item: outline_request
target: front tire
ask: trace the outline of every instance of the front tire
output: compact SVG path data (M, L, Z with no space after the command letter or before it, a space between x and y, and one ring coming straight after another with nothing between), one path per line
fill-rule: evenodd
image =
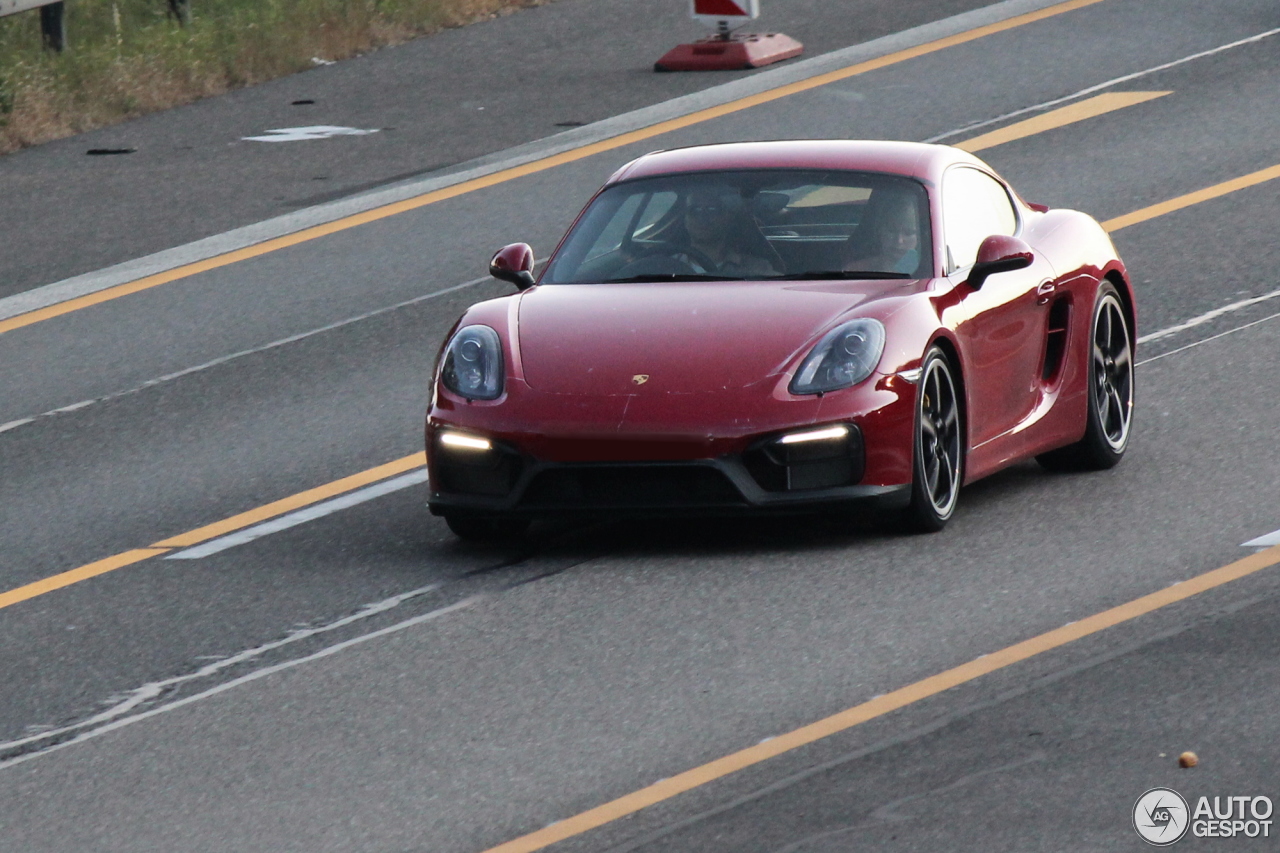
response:
M1041 465L1050 470L1104 470L1115 466L1121 461L1127 448L1131 432L1134 391L1133 340L1119 295L1114 285L1104 282L1098 293L1091 326L1089 361L1087 426L1083 439L1075 444L1036 457Z
M904 520L910 529L919 532L937 532L943 529L954 512L962 480L963 462L963 416L960 398L952 367L943 351L935 346L925 355L918 387L914 435L914 471L910 504L906 511Z

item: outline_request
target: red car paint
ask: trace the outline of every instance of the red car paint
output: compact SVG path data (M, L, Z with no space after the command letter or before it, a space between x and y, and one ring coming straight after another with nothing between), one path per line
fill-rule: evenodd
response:
M1000 180L981 160L952 147L898 142L788 141L701 146L646 155L620 168L607 184L676 173L758 169L854 170L906 176L919 180L928 191L934 264L931 278L860 281L734 281L625 284L546 284L471 307L454 328L481 323L496 330L504 346L506 381L504 396L492 401L467 401L443 387L437 375L426 425L433 509L450 506L449 496L439 491L433 437L444 427L484 435L542 463L708 461L742 453L765 435L834 422L855 423L862 433L866 462L860 485L899 486L912 482L916 385L902 374L919 367L930 345L942 345L957 363L966 416L964 482L971 482L1019 460L1078 441L1086 430L1090 316L1101 280L1115 284L1134 329L1133 298L1125 270L1106 233L1085 213L1028 206L1008 187L1020 223L1015 237L1002 246L1028 249L1033 257L1025 269L996 273L976 291L967 281L968 269L946 274L939 190L947 168L972 166ZM802 361L825 332L853 317L877 318L886 327L886 346L873 376L855 386L821 395L792 395L787 387ZM1063 356L1050 365L1049 347L1059 345Z

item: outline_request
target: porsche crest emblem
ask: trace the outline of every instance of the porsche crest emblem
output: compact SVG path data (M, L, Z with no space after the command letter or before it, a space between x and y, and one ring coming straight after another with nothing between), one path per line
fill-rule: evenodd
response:
M642 385L646 383L649 379L651 375L645 374L637 374L632 377L633 384L638 385Z

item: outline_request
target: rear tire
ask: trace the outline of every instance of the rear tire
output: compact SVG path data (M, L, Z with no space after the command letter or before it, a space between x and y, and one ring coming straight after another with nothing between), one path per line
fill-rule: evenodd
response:
M943 529L951 517L957 504L963 471L963 415L957 384L954 379L952 366L941 349L935 346L927 352L922 366L917 395L913 445L914 469L910 504L904 513L903 519L908 529L917 532L937 532Z
M1080 442L1037 456L1037 462L1050 471L1104 470L1116 466L1124 456L1131 433L1134 392L1133 340L1119 295L1114 285L1105 281L1099 289L1091 323L1088 382L1088 407L1086 433Z
M509 543L519 541L527 531L531 523L529 519L471 515L446 514L445 519L446 523L455 536L465 541L481 543Z

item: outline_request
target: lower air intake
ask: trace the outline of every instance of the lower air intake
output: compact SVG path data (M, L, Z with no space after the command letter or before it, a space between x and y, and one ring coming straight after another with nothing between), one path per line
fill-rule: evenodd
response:
M599 466L556 469L545 471L536 476L526 492L523 505L540 508L597 508L601 509L736 506L744 504L742 496L723 474L710 467L682 465L648 465L644 466Z

